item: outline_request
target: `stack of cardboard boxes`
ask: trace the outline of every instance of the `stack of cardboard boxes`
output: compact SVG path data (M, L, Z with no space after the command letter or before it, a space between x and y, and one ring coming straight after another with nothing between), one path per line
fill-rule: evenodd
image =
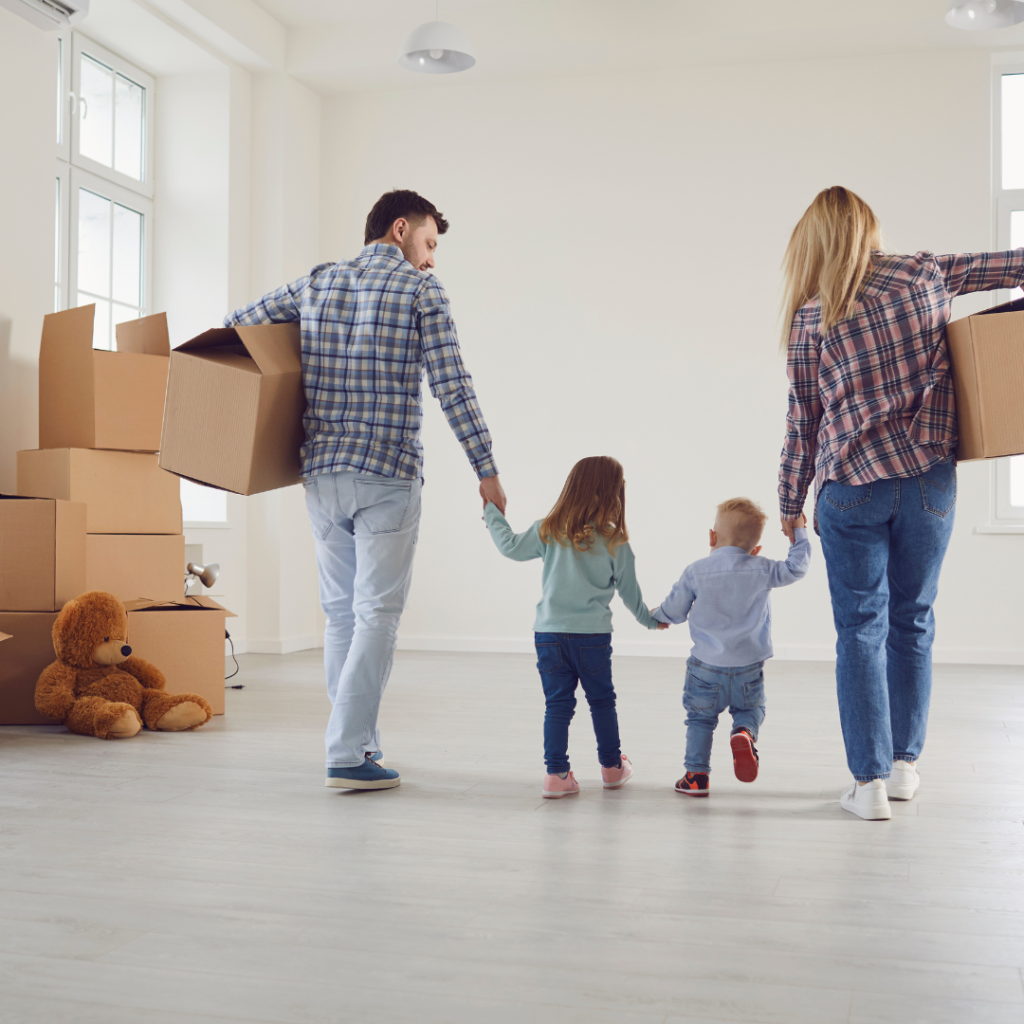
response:
M17 496L0 499L0 613L0 633L8 635L0 647L0 725L46 722L33 708L34 680L54 656L49 633L61 605L85 590L106 590L121 599L129 610L129 641L136 654L154 663L167 676L169 692L200 692L218 714L224 711L224 618L230 613L208 598L184 599L184 543L178 478L157 466L170 350L164 313L117 325L117 352L92 349L94 306L83 306L45 317L40 353L39 450L17 452Z

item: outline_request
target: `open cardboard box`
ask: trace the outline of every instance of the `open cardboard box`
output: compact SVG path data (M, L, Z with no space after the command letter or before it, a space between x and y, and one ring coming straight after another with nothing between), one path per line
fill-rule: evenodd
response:
M128 613L128 641L134 654L152 663L165 675L167 693L193 692L205 698L216 715L225 712L225 619L235 615L208 597L192 597L173 601L162 602L141 600L126 602Z
M58 612L62 605L85 590L86 572L86 508L83 504L45 498L30 498L0 494L0 609L11 611Z
M86 590L105 590L125 602L145 596L153 600L175 600L183 595L185 571L183 535L131 534L88 534L86 538Z
M39 444L41 448L99 448L155 452L159 449L163 406L169 362L169 343L165 313L116 324L117 352L93 350L94 304L45 315L39 358Z
M52 638L52 628L58 612L20 612L0 611L0 725L50 725L59 724L36 711L34 698L36 682L43 670L55 660Z
M246 496L301 482L300 449L304 439L303 417L304 409L299 325L291 323L211 330L180 345L171 353L159 465L173 474Z
M1024 453L1024 298L948 323L947 336L955 391L959 439L957 457L959 461L983 459Z
M73 448L53 448L17 452L17 486L19 495L57 498L86 504L87 533L152 534L178 534L182 532L182 517L179 478L160 469L156 453L115 451Z

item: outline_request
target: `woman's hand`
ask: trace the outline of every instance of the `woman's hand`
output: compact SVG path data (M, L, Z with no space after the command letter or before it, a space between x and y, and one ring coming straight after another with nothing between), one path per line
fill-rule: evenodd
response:
M807 522L805 514L801 514L798 518L794 519L781 518L782 531L786 536L790 544L795 543L795 534L794 532L796 528L806 527Z

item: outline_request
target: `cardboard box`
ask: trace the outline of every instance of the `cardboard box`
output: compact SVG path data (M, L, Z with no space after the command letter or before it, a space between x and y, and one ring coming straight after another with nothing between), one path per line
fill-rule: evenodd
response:
M179 479L161 469L155 453L58 448L21 451L17 453L17 486L19 495L56 498L87 504L87 533L177 534L182 532L182 517Z
M144 598L148 600L176 600L184 594L184 535L154 535L88 534L86 538L86 589L108 591L124 602Z
M116 325L117 352L92 349L94 305L87 305L44 316L39 363L39 444L41 448L100 448L156 452L159 448L163 405L169 361L169 345L165 313Z
M1024 453L1024 300L1016 300L950 323L946 327L955 390L959 440L957 458L961 461L990 458Z
M152 663L165 675L167 693L191 692L198 694L208 701L215 715L225 712L225 619L235 615L208 597L198 597L163 603L139 601L127 602L128 616L128 642L136 655Z
M0 638L7 638L0 640L0 725L47 725L58 724L36 711L34 700L36 682L43 670L55 660L52 638L52 628L58 612L18 612L0 611Z
M245 496L301 482L299 451L305 437L302 422L305 404L302 386L300 333L297 323L211 330L179 346L171 354L159 465L172 473Z
M36 499L0 494L0 608L10 611L59 611L65 602L85 591L86 571L86 510L83 504L49 499Z

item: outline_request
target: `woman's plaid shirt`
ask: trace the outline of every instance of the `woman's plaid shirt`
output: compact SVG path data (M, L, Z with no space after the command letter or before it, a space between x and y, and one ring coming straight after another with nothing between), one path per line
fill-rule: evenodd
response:
M919 475L953 456L957 440L955 401L945 334L952 297L964 293L1014 287L1024 283L1024 248L1005 252L938 256L924 251L908 257L874 253L874 268L852 315L821 335L821 309L817 299L802 306L794 316L788 347L789 403L786 438L782 454L779 489L781 517L793 520L801 514L812 479L818 494L827 480L856 485L878 480Z
M498 474L491 453L491 439L462 359L447 296L438 279L409 265L396 245L370 244L352 261L320 265L302 278L227 316L225 327L300 321L301 328L306 440L302 448L302 472L306 478L343 470L389 477L414 478L422 476L421 387L425 369L432 395L437 399L479 478Z

